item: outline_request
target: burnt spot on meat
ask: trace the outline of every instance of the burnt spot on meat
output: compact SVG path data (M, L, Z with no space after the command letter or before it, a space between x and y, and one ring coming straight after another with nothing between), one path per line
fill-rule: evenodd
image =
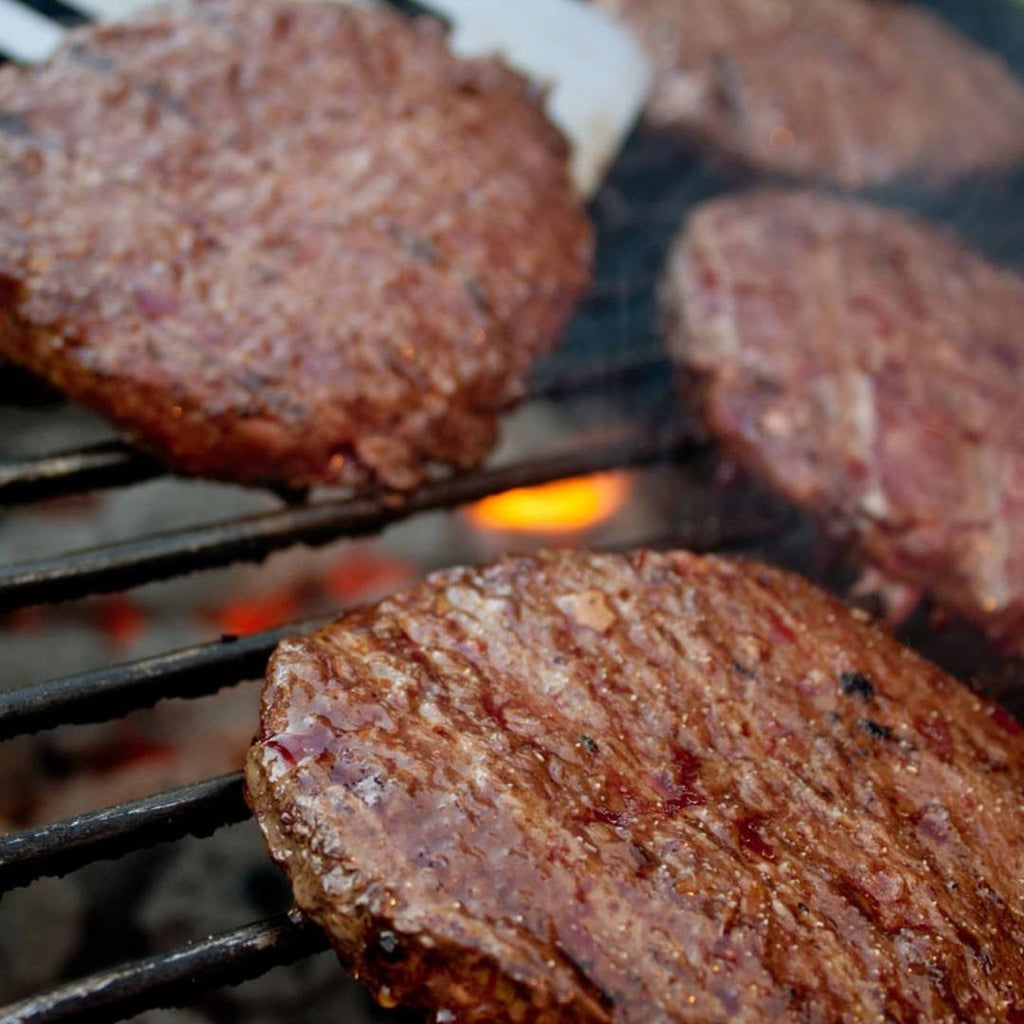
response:
M648 850L643 844L634 841L629 845L632 851L638 860L637 875L642 878L648 877L657 866L657 860Z
M579 738L580 745L590 754L597 754L599 750L598 744L589 736L585 734L581 734Z
M175 96L165 87L158 83L152 82L145 82L140 87L147 97L162 110L169 111L195 125L199 125L199 120L185 104Z
M490 313L492 309L491 303L487 295L481 282L476 277L471 277L466 280L464 287L466 292L473 303L480 312L486 313Z
M843 693L847 695L855 695L866 701L870 701L875 696L875 688L869 679L862 673L855 671L845 671L840 674L840 685Z
M892 740L895 736L890 728L871 719L867 718L860 718L857 722L858 726L868 735L874 739L881 740Z
M397 934L391 930L383 930L378 934L376 946L380 959L392 963L401 961L405 954L403 943Z
M32 133L25 119L19 115L11 111L0 109L0 132L13 137L31 137Z
M410 255L417 260L429 263L436 263L438 259L438 254L436 246L430 239L407 230L396 224L390 224L387 230L392 239Z
M614 1008L616 1001L614 995L596 983L593 977L594 971L594 964L590 961L573 953L570 946L556 938L553 944L561 957L573 970L581 987L590 994L591 998L600 1006L607 1010Z
M92 50L82 43L78 43L64 51L69 58L78 63L93 69L106 73L113 73L116 69L114 62Z
M23 286L21 280L14 276L0 272L0 306L14 306L23 290Z
M738 675L747 679L752 679L756 678L756 674L750 669L739 662L734 660L732 663L732 670Z

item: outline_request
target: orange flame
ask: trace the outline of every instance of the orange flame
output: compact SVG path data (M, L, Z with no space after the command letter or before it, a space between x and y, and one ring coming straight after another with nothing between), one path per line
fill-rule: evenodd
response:
M466 515L475 526L493 530L547 534L571 533L588 529L607 519L622 507L630 490L630 475L623 472L607 472L561 480L539 486L515 489L485 498L469 507Z

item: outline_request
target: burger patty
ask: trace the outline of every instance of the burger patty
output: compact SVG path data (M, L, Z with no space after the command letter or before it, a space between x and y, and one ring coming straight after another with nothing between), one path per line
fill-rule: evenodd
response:
M669 345L676 360L702 377L705 418L730 453L816 517L890 578L931 594L948 610L982 627L997 644L1024 651L1024 328L1024 276L991 263L942 230L900 212L802 193L759 192L712 202L697 209L672 253L664 286Z
M246 764L248 795L274 858L289 874L299 907L325 927L343 962L358 971L384 1001L433 1007L438 1021L564 1022L771 1021L1016 1021L1024 1019L1024 743L1019 724L805 581L775 569L683 553L604 555L564 551L437 573L416 588L279 647L269 667L259 733Z
M622 16L643 42L655 66L655 86L648 110L650 121L662 127L678 128L740 163L792 175L829 179L853 188L908 178L935 186L979 172L1003 170L1024 159L1024 90L998 56L990 55L920 6L857 0L597 0L602 6Z
M590 229L568 178L567 147L527 82L494 60L463 61L450 54L440 26L382 11L292 0L198 0L190 5L143 14L130 22L75 31L52 59L35 69L0 69L0 351L111 418L145 447L183 471L251 482L415 485L433 461L465 468L482 460L494 439L496 413L521 398L533 358L552 346L589 276Z

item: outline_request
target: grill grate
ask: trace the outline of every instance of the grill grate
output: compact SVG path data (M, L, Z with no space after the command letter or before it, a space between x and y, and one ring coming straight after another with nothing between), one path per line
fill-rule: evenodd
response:
M0 503L6 506L80 494L99 488L121 487L150 480L165 474L164 467L133 448L126 441L112 440L82 448L60 452L44 456L0 462ZM612 382L627 384L646 379L653 373L665 373L668 368L665 360L657 356L629 357L591 367L574 366L570 372L551 371L538 373L529 397L533 399L559 398L607 387Z
M323 932L293 912L187 944L172 953L141 959L57 988L3 1009L3 1024L57 1024L64 1021L109 1023L113 1012L120 1018L157 1006L190 1002L209 989L254 978L274 967L284 965L329 948Z
M666 362L657 349L653 287L668 242L686 206L738 183L639 132L594 207L599 233L597 280L558 354L537 370L529 397L559 401L598 392L606 408L623 407L625 424L592 432L569 451L434 481L398 505L380 496L309 501L295 494L282 509L27 562L0 570L0 610L66 600L243 561L257 561L292 544L323 544L340 537L365 535L423 511L450 508L513 487L599 470L693 459L706 448L690 422L674 416ZM191 943L176 950L103 971L0 1010L3 1022L110 1021L157 1006L189 1004L208 989L248 979L327 947L324 934L292 912ZM67 723L102 721L166 698L202 696L261 674L269 654L281 639L324 624L316 618L237 639L224 639L0 694L0 740ZM185 835L204 835L250 816L242 797L242 774L238 772L0 838L0 892ZM0 464L0 502L7 506L140 483L163 475L163 467L115 439L82 449ZM970 189L925 211L968 221L1003 256L1017 261L1024 205L997 192ZM1007 3L934 0L944 13L1012 59L1024 57L1024 18ZM777 553L786 545L777 527L763 520L751 526L739 524L710 540L717 550L758 538ZM73 8L56 0L30 0L30 6L65 25L85 20ZM0 388L0 402L54 402L46 389L28 395L20 377L14 388Z
M155 581L197 570L262 559L274 551L300 543L319 546L342 536L352 537L377 532L389 524L421 512L460 505L505 490L608 469L646 465L672 455L704 447L687 428L672 424L652 429L631 425L616 431L611 438L578 446L572 451L503 468L468 473L426 485L396 504L385 498L357 498L316 503L179 531L162 533L96 548L18 564L0 571L0 612L35 603L60 601Z
M0 890L8 890L43 877L60 876L99 859L113 858L155 843L170 841L186 835L208 835L220 827L249 818L249 810L242 798L242 775L237 772L215 779L206 780L153 796L65 819L54 823L0 837Z
M241 637L231 637L113 667L48 681L37 685L0 693L0 740L66 724L103 721L172 697L197 697L261 675L270 654L281 640L327 624L331 617L290 623L286 626Z

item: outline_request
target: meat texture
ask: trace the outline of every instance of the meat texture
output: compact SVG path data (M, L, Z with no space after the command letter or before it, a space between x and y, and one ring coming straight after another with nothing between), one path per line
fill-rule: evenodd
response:
M299 907L325 927L342 960L391 1003L431 1006L438 1021L557 1022L858 1021L1003 1022L1024 1020L1024 737L1018 724L810 584L776 569L682 553L607 555L564 551L437 573L415 589L280 646L269 667L258 738L247 760L247 792L273 855L290 877Z
M697 210L673 250L663 288L672 356L702 377L705 417L728 451L806 509L890 578L929 593L949 611L982 627L994 642L1014 650L1024 650L1024 337L1020 317L1024 304L1024 277L992 263L943 231L898 211L800 193L758 192L710 202Z
M438 23L341 5L280 0L199 0L121 23L75 31L51 60L35 69L0 69L0 351L110 417L144 446L186 472L299 486L319 482L411 488L433 462L464 467L480 462L493 442L496 414L522 396L532 359L552 346L589 274L590 229L567 175L567 148L529 84L494 60L462 61L450 54Z
M941 186L965 176L1004 170L1024 159L1024 89L997 55L989 54L922 7L862 0L597 0L602 6L620 15L639 37L655 65L655 85L647 115L658 126L678 129L741 164L797 176L827 179L853 188L911 178L918 184Z

